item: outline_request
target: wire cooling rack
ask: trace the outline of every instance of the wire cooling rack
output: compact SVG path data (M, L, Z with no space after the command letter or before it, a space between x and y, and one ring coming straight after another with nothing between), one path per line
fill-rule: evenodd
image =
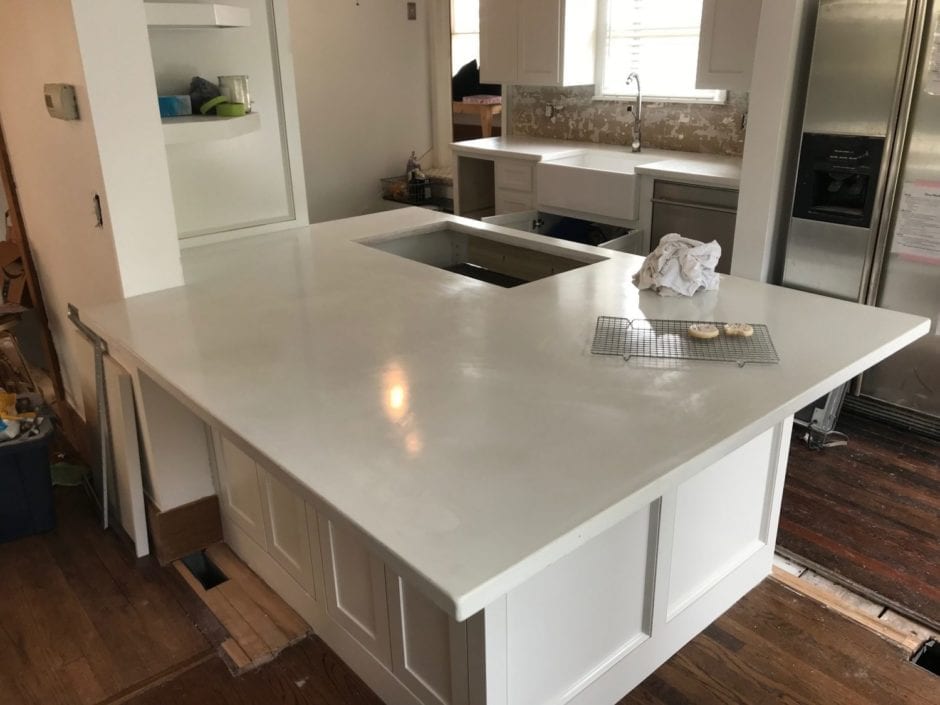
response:
M605 316L598 317L591 351L593 354L622 356L628 360L632 357L734 362L741 366L747 363L778 363L779 359L767 326L762 324L751 324L755 332L749 337L725 335L723 322L654 319L636 320ZM706 340L692 338L688 331L690 325L708 323L718 326L720 333L718 337Z

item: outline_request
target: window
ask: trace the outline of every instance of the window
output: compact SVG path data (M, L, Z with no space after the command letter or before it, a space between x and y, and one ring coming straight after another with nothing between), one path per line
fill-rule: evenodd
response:
M697 90L695 86L702 7L702 0L601 0L598 34L597 96L604 98L632 97L635 89L626 86L626 76L635 71L640 75L644 98L681 102L724 102L725 91Z
M451 45L452 75L456 74L459 69L467 63L475 59L479 64L480 52L479 27L479 0L451 0Z

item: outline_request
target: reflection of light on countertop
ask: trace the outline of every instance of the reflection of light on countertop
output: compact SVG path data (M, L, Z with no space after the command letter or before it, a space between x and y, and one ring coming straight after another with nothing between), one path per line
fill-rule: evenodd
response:
M389 407L393 410L400 410L405 407L406 399L406 395L405 388L399 384L391 387L388 394L388 401Z
M386 414L393 423L400 423L408 411L408 384L406 375L399 365L393 363L383 373L382 381L383 395L383 404Z
M412 431L405 436L405 447L410 456L416 456L423 450L423 442L420 435L416 431Z
M415 427L415 418L409 407L409 387L407 375L400 365L392 363L384 371L382 375L382 400L385 413L389 420L400 430L404 448L408 455L414 457L421 453L423 449L423 441L419 432Z

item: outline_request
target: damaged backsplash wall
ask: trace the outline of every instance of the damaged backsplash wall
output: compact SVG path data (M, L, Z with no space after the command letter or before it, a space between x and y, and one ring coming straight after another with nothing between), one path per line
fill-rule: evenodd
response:
M594 86L568 88L512 86L509 93L512 134L629 146L632 141L633 116L627 109L634 101L612 101L594 100ZM728 92L726 104L643 102L642 143L645 147L727 155L742 155L745 134L744 124L748 106L748 92ZM550 117L545 114L550 105L554 114Z

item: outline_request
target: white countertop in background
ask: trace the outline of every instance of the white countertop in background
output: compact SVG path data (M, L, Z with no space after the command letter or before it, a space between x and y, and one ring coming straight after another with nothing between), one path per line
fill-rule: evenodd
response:
M649 162L635 167L635 173L648 175L658 178L715 187L738 189L740 183L741 157L736 157L644 148L641 154L649 156ZM628 147L520 136L505 136L479 139L454 143L451 148L459 155L484 157L492 159L501 157L537 161L552 161L573 156L585 152L625 153L633 155Z
M665 298L635 289L630 277L643 261L639 257L551 240L552 245L603 254L608 260L511 289L500 288L364 246L356 239L451 221L544 245L549 239L412 208L183 251L186 286L83 311L83 318L113 345L119 345L214 424L236 435L368 535L387 561L461 621L660 494L928 330L927 320L724 276L719 290L687 299ZM768 324L781 360L777 366L678 362L660 364L591 355L590 348L597 315L762 322Z

